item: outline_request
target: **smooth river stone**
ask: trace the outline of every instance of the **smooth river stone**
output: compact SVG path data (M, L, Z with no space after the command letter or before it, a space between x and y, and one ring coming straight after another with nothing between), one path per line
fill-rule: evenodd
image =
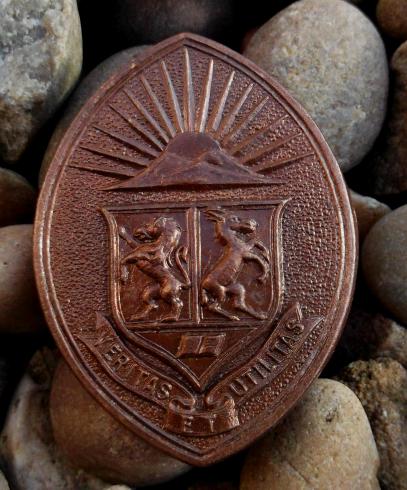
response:
M381 128L385 116L388 87L388 69L384 45L374 25L358 8L342 0L302 0L291 5L273 17L254 34L244 52L246 56L276 78L306 109L319 127L337 159L341 169L345 171L358 164L371 148Z
M50 351L45 349L36 353L20 383L14 396L1 437L1 455L6 464L8 477L13 490L111 490L111 484L104 482L97 478L71 466L62 455L54 442L49 414L49 390L56 360L55 355ZM120 490L130 490L127 486Z
M382 217L370 230L363 244L361 255L361 259L364 275L369 288L387 309L405 326L407 325L407 204Z
M41 165L39 176L39 185L41 186L45 177L46 172L52 160L56 150L62 138L70 124L79 111L85 103L111 75L130 63L137 64L137 60L149 46L136 46L119 52L106 59L90 72L81 82L75 90L72 95L65 111L55 130L49 143Z
M133 486L141 486L155 484L170 480L188 471L190 466L171 457L150 445L130 431L110 415L82 386L65 362L61 361L57 368L53 382L50 403L51 418L56 442L71 463L105 480L123 483Z
M41 126L52 116L77 81L82 66L82 46L81 29L76 0L2 0L0 22L0 156L6 161L11 163L17 161Z
M34 276L33 265L33 225L13 225L0 228L0 333L11 333L34 332L44 325L43 317L39 303Z
M21 223L28 223L32 221L34 215L36 200L36 193L33 188L25 178L15 172L4 168L0 168L0 227L10 225Z
M380 218L391 211L391 208L385 204L371 197L362 195L350 190L350 197L352 206L356 214L359 237L360 242L362 242L370 229Z
M394 490L406 490L407 481L407 372L398 362L387 359L382 360L358 361L350 364L340 376L340 380L345 383L356 393L364 408L370 421L379 452L381 462L379 476L382 488Z
M377 449L367 417L359 400L351 390L341 383L326 379L318 379L311 387L298 404L278 426L250 449L242 471L240 490L298 490L305 489L322 490L338 488L345 488L363 490L379 489L377 478L379 461Z
M377 21L380 28L383 32L389 36L403 41L407 40L407 0L379 0L376 11Z
M380 147L379 153L374 157L370 167L367 170L366 178L369 180L369 190L376 195L388 195L397 194L407 190L407 40L395 52L391 60L391 70L393 82L392 98L389 104L389 113L383 134L383 141Z

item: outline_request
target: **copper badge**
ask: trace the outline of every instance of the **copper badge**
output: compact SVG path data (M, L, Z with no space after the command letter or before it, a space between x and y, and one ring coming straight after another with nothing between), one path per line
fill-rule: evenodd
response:
M178 35L145 52L145 57L114 76L87 102L66 133L57 150L43 186L36 222L35 266L42 302L50 327L63 354L83 383L114 416L153 444L192 464L207 465L246 446L279 420L298 399L321 370L340 334L352 291L356 248L351 210L341 173L321 134L302 108L272 79L241 56L213 42L191 35Z

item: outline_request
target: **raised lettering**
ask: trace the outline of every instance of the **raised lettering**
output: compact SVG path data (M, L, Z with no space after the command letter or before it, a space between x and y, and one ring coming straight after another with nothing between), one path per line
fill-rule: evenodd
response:
M170 383L166 382L160 382L157 388L156 395L157 398L161 400L168 399L173 388L173 387Z
M231 382L229 386L232 391L237 395L239 396L243 396L248 390L248 388L246 384L239 378L238 378Z

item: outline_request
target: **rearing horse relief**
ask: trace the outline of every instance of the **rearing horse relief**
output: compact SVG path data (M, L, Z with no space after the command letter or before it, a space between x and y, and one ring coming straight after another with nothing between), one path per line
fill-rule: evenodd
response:
M132 238L123 226L119 230L119 234L130 246L133 250L122 258L121 265L125 267L130 263L152 280L145 286L141 296L141 308L131 317L132 321L145 319L154 310L159 309L159 299L170 306L169 313L161 317L159 321L178 321L183 307L181 296L181 290L190 288L191 284L187 271L181 262L185 263L188 252L187 248L179 245L182 230L176 220L170 217L159 217L135 230ZM179 280L174 271L174 261L183 279ZM123 279L127 281L127 273Z
M235 312L231 313L223 307L226 302L231 296L233 308L261 320L266 318L266 313L257 311L246 303L246 287L238 281L240 273L247 262L252 261L260 266L261 274L257 279L260 283L264 283L270 271L270 254L266 247L257 236L258 223L252 218L244 219L222 208L215 208L204 211L207 218L215 222L215 235L217 239L223 246L223 252L215 264L202 280L201 285L201 305L231 320L240 320Z

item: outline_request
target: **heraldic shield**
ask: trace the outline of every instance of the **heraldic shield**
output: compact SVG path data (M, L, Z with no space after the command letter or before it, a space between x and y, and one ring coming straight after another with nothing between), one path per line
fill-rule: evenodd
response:
M110 276L112 309L116 327L130 342L140 345L169 362L198 390L203 391L213 380L242 346L269 332L279 308L283 284L281 269L281 218L286 200L240 203L226 202L173 205L169 203L153 206L107 208L103 211L109 226L110 240Z
M195 465L208 465L243 448L279 421L320 372L338 338L349 305L356 252L351 208L341 173L320 132L298 104L275 81L243 57L211 41L184 33L148 49L108 79L75 117L55 153L41 193L36 224L36 275L45 315L61 351L79 379L103 406L128 428L171 455Z

